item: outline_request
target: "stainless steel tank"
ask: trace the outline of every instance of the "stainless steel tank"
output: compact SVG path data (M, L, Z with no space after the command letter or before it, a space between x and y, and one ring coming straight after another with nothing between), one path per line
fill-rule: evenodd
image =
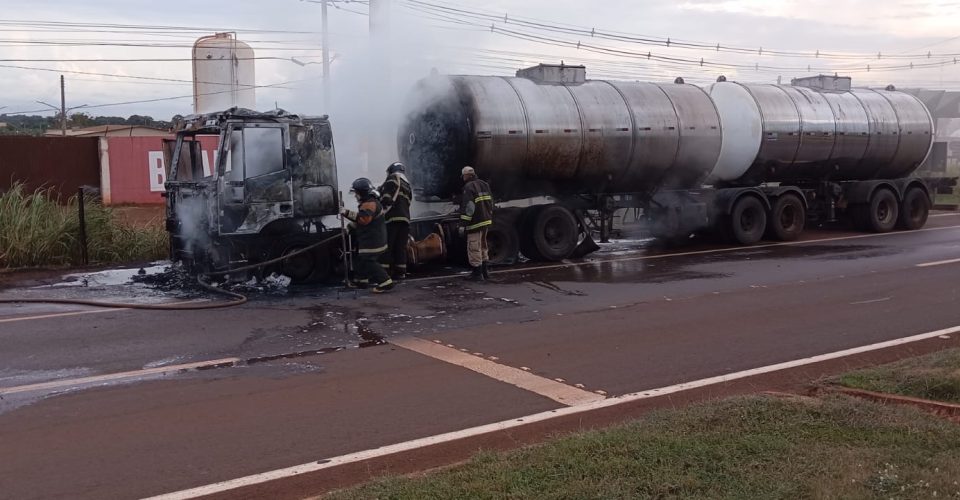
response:
M464 76L432 76L419 83L408 104L409 113L400 129L398 141L402 161L407 164L416 189L421 197L446 197L460 190L459 171L465 165L475 166L481 177L492 180L495 194L504 199L549 195L653 192L666 188L697 188L704 184L756 184L764 182L814 182L906 177L924 161L933 141L933 120L921 101L908 94L884 90L829 90L797 86L759 85L719 82L704 89L682 83L666 84L585 80L584 68L543 65L518 72L518 77Z
M459 171L463 165L472 165L482 177L492 179L498 197L506 198L603 192L653 192L664 187L687 187L698 185L715 166L721 143L719 116L707 93L694 85L595 81L536 81L532 79L476 76L434 77L421 81L408 108L412 109L398 135L401 160L408 165L412 180L421 195L446 197L460 189Z
M841 91L778 85L755 85L723 82L712 85L707 89L719 109L725 132L721 157L709 181L748 184L775 182L842 181L905 177L914 171L926 158L933 140L933 121L925 106L911 95L894 91L863 89ZM728 161L725 152L750 146L757 152L751 163L742 160L749 155L741 154L736 161Z

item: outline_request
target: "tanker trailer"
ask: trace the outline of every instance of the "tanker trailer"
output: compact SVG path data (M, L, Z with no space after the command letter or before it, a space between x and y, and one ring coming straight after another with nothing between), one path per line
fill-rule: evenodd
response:
M604 239L615 209L640 208L653 236L681 240L698 231L720 232L737 244L750 245L766 236L783 241L797 238L808 220L827 221L848 218L862 229L880 232L922 227L930 208L928 189L919 179L908 177L925 159L933 140L933 120L920 100L895 90L850 89L849 78L821 77L797 80L790 86L742 84L721 80L705 89L679 80L669 84L587 80L584 66L542 65L518 71L516 77L472 76L433 76L419 82L410 99L406 119L398 134L400 157L409 166L418 201L446 200L460 191L459 168L469 164L490 183L498 202L548 196L552 202L499 211L492 232L496 255L509 257L518 250L533 260L560 260L596 248L588 236L596 229Z

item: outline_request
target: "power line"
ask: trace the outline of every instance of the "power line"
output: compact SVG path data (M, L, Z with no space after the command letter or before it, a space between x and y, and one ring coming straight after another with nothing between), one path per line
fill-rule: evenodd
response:
M83 109L92 109L134 104L139 104L159 102L176 100L190 98L197 96L204 96L215 95L234 92L235 89L211 92L176 96L118 102L83 106ZM309 79L295 80L273 84L249 86L253 88L271 88L292 89L285 86L292 83L296 83L319 80L321 78L313 78ZM2 114L11 115L47 112L52 110L46 109L19 111Z
M0 68L16 69L47 72L109 77L116 78L139 80L184 83L196 83L214 85L228 85L221 82L198 81L182 79L129 75L106 73L48 68L43 68L13 65L0 64ZM255 88L255 86L241 84L240 87L251 88Z
M492 23L489 27L491 32L513 38L566 48L573 48L579 50L640 60L655 61L666 64L696 66L728 70L739 70L759 72L773 72L781 74L785 72L828 73L843 71L847 73L880 72L942 67L957 63L959 57L934 62L918 63L911 62L897 65L870 64L842 67L822 67L810 65L803 67L794 67L774 66L756 63L752 64L721 62L704 58L694 59L656 54L649 52L644 53L631 50L545 36L529 32L503 28ZM471 24L477 27L481 25L460 19L456 22ZM417 4L424 3L417 0L407 0L407 3L413 2Z
M880 51L868 53L852 53L840 51L795 51L757 47L753 48L700 41L691 41L637 34L626 34L608 30L572 25L521 17L512 17L507 14L493 14L457 7L421 0L403 0L408 4L412 4L428 10L506 25L511 24L539 30L655 46L691 49L718 52L727 52L748 55L764 55L784 57L819 59L871 60L888 59L931 59L939 57L960 57L960 53L935 54L930 52L923 54L913 54L893 53L885 55Z

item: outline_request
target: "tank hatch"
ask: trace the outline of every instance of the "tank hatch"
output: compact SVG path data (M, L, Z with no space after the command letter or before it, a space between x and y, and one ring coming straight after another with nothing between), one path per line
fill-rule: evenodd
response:
M831 91L847 91L851 90L851 77L841 77L833 75L819 75L810 77L796 78L791 80L791 85L796 86Z
M586 70L584 65L566 65L562 63L558 65L552 64L541 64L528 68L522 69L517 71L516 76L520 78L525 78L540 83L551 83L578 84L586 82Z

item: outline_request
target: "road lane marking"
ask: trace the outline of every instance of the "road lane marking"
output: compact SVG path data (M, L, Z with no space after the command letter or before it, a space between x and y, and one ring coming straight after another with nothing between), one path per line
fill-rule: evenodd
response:
M451 364L473 371L494 379L540 395L569 406L583 405L605 399L601 396L566 384L559 379L553 380L533 374L526 370L504 365L445 346L416 337L390 338L390 344Z
M834 352L742 371L604 399L576 406L570 406L493 423L375 448L294 466L152 497L146 500L175 500L190 499L291 477L426 447L510 429L530 424L615 406L751 377L878 350L949 335L960 332L960 325L949 328Z
M920 229L909 231L896 231L892 232L863 234L799 241L780 242L748 246L734 246L721 248L652 255L646 255L631 257L603 259L585 262L572 262L549 265L543 265L494 270L490 274L501 274L575 267L642 260L649 260L696 255L720 253L809 244L898 235L904 235L922 232L940 231L954 229L960 229L960 225ZM416 282L455 278L464 276L466 272L455 274L417 278L407 278L405 282Z
M8 318L0 319L0 324L4 323L13 322L44 319L79 315L105 313L114 311L127 310L122 308L112 308L110 309L103 309L87 310L45 314L41 315L28 316Z
M956 212L952 213L944 213L930 214L929 217L938 217L955 216L960 215L960 212Z
M20 393L42 391L100 383L118 381L138 378L146 376L172 373L235 365L241 362L241 358L223 358L220 359L146 369L79 378L65 379L20 386L0 388L0 396Z
M927 267L943 265L956 263L960 263L960 258L956 259L937 261L918 264L917 263L916 267Z
M892 297L885 297L883 298L868 300L853 302L849 303L849 305L858 305L869 304L888 301L892 299Z
M136 310L136 308L126 307L118 307L107 306L99 308L86 310L71 311L60 313L52 313L39 315L8 318L0 319L0 324L10 322L45 319L80 315L104 313L118 311ZM148 305L165 305L172 306L190 304L195 303L210 302L206 299L173 302L164 302L152 303ZM87 307L97 307L95 306L84 306Z

